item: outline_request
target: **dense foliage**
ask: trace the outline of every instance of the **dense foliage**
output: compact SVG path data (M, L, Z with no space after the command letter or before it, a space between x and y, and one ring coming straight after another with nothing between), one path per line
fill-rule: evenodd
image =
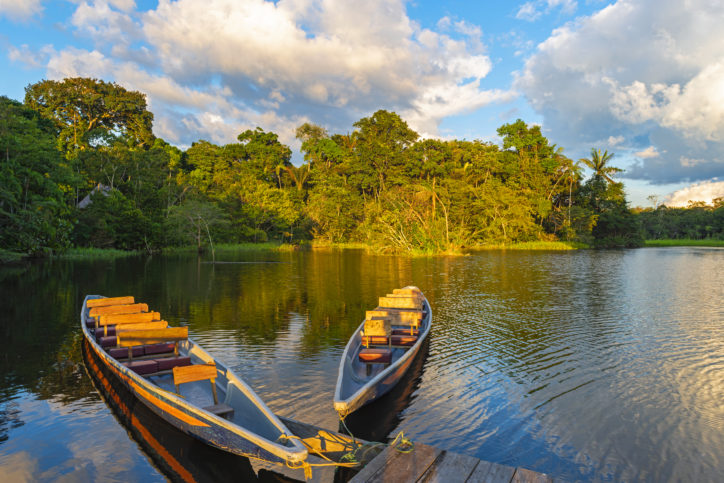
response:
M184 152L153 136L145 95L100 80L75 78L61 81L42 81L27 87L25 105L0 97L0 248L31 254L71 246L155 250L163 247L192 244L200 249L211 243L314 240L333 243L359 242L383 250L433 252L456 251L464 247L542 240L582 241L599 246L640 246L645 236L717 237L722 233L722 208L692 207L682 219L697 211L697 221L679 223L673 232L669 221L679 211L663 208L635 213L628 208L622 185L611 178L619 169L610 165L611 153L592 150L590 159L571 160L542 134L539 126L530 126L520 120L497 129L503 146L480 141L422 139L395 113L381 110L356 122L348 134L332 134L309 122L297 128L305 163L293 166L290 148L279 141L277 134L258 128L240 133L236 142L220 146L200 139ZM582 164L594 171L586 181L582 175Z
M644 236L648 239L685 239L696 240L709 239L724 240L724 199L718 197L710 206L699 202L691 203L685 208L671 208L661 205L654 209L641 210L638 214L644 231Z

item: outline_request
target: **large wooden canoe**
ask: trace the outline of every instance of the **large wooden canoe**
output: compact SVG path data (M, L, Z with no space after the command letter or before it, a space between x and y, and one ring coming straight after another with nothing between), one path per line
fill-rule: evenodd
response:
M351 337L345 348L340 364L334 399L335 410L343 417L353 412L362 406L376 400L393 388L408 369L419 351L431 328L432 314L428 301L417 287L410 286L400 289L395 289L393 293L379 299L379 306L372 311L368 311L364 320Z
M106 298L95 294L85 297L80 317L83 334L94 357L137 398L157 415L184 432L214 447L239 455L296 466L307 458L308 452L298 439L289 438L292 434L244 381L187 337L186 327L168 327L158 313L150 312L145 304L135 304L131 297Z

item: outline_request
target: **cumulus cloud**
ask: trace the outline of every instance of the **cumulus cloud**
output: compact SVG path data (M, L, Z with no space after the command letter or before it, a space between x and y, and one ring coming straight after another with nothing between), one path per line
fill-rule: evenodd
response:
M709 204L715 199L720 198L724 198L724 181L718 181L716 178L710 181L694 184L672 193L665 198L664 204L670 207L686 207L690 202L703 202Z
M724 173L724 60L724 38L720 33L720 25L724 15L724 4L707 0L694 0L684 3L674 0L620 0L589 17L584 17L555 30L550 37L540 44L516 78L515 87L522 91L536 111L544 116L546 129L557 134L557 140L571 149L587 150L595 140L625 138L621 141L640 161L627 169L626 176L658 183L705 180Z
M577 8L577 2L574 0L536 0L524 3L519 8L516 14L516 19L524 20L532 22L538 20L542 15L550 13L554 8L560 8L561 12L567 14L573 14Z
M657 157L660 155L659 153L654 146L650 146L645 149L641 151L635 153L635 156L646 159L646 158L650 158Z
M132 0L89 0L78 3L70 22L76 33L90 40L91 49L79 49L70 47L51 53L47 61L48 75L53 78L77 75L100 77L146 93L154 115L157 134L182 145L205 135L210 140L231 142L241 130L259 126L277 132L283 141L294 144L294 127L311 120L339 133L349 130L352 123L380 108L397 111L421 134L435 136L443 118L514 98L514 92L484 89L482 81L493 68L477 25L444 17L435 29L425 29L408 18L404 0L373 0L368 2L320 0L206 0L160 0L154 9L140 12Z
M3 15L13 20L28 20L33 16L42 12L43 8L40 0L0 0L0 16Z
M8 58L12 61L23 64L27 68L39 68L46 65L51 55L55 54L55 49L50 45L46 45L38 50L31 49L27 44L23 44L18 47L11 45L8 48Z

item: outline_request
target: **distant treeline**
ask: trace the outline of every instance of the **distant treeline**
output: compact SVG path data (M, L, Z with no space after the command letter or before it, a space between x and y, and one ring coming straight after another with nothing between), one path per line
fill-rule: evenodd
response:
M724 240L724 198L716 198L710 206L701 202L690 202L687 208L670 208L663 205L659 206L655 209L636 210L646 239L687 239L700 240L707 239Z
M498 128L504 146L478 141L421 139L397 114L381 110L356 122L352 133L334 134L308 122L297 129L305 161L298 167L291 164L291 150L273 133L258 128L240 133L237 142L220 146L200 139L184 152L152 134L153 114L147 110L145 95L101 80L72 78L61 81L42 81L27 87L24 104L0 96L0 249L39 255L73 246L155 250L192 243L201 249L210 242L278 241L295 243L314 239L332 243L360 242L379 249L396 251L445 252L483 245L538 240L582 241L597 246L640 246L645 236L671 236L669 210L634 214L627 206L622 184L610 178L618 169L607 164L612 155L592 149L591 158L573 162L543 136L538 126L529 126L521 120ZM711 223L697 224L680 236L723 236L721 209L691 208L713 216ZM581 162L593 169L593 175L584 181Z

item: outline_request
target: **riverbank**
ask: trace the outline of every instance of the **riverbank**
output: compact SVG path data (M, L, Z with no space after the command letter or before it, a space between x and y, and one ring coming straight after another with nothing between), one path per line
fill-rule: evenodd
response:
M462 249L439 252L416 250L409 252L397 252L361 243L334 243L314 241L310 243L294 244L283 244L271 242L257 243L222 244L214 246L215 255L236 253L269 251L276 252L289 252L301 250L331 250L360 249L375 253L412 256L413 257L442 256L463 256L471 252L487 250L563 251L567 250L586 249L591 247L583 243L560 241L543 241L525 242L510 244L491 244L479 245ZM137 256L148 254L145 250L129 251L107 248L70 248L63 252L52 254L49 258L65 260L83 260L112 259ZM19 262L30 257L25 254L4 250L0 250L0 264L7 264ZM197 247L192 246L184 247L169 247L162 249L159 253L164 255L185 254L197 254ZM209 249L205 246L204 253L210 253ZM724 243L712 246L724 246Z
M645 247L665 247L688 246L717 247L724 247L724 240L704 239L699 240L691 239L661 239L657 240L645 240Z

